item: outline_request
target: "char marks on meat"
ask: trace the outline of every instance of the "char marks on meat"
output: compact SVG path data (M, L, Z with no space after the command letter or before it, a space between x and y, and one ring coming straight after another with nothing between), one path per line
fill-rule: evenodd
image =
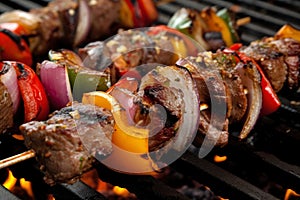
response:
M67 0L54 0L49 3L48 6L30 10L30 12L39 22L39 26L33 38L31 36L31 49L34 55L46 55L49 49L55 49L63 47L65 48L74 46L76 34L80 18L79 13L80 5L79 1ZM81 43L76 45L81 45L88 42L102 39L116 31L114 27L118 20L121 6L120 1L110 0L82 0L87 5L89 13L86 13L90 19L88 23L91 23L85 26L89 30L80 30L88 33L87 34Z
M192 65L189 65L193 77L196 82L198 89L201 104L208 104L208 109L201 110L200 115L200 121L197 138L195 140L195 144L201 144L205 135L210 139L215 140L216 135L220 136L217 140L217 145L225 145L228 141L228 129L229 124L234 124L241 121L246 113L248 104L247 99L242 82L241 78L235 67L237 64L233 55L223 53L220 51L215 52L217 53L207 52L199 53L197 57L189 57L188 59ZM214 119L211 118L211 106L215 107ZM227 113L222 113L223 109Z
M254 41L247 47L243 48L242 51L247 55L255 59L262 68L271 84L273 88L276 92L280 91L286 83L289 89L298 89L300 77L299 73L300 69L300 57L299 59L300 51L300 43L294 39L288 38L276 39L271 37L267 37L260 40Z
M137 113L139 116L135 118L141 119L140 113L153 111L154 115L151 115L151 124L156 127L150 127L151 136L149 138L149 152L157 150L166 145L166 143L171 141L170 139L175 137L176 131L174 131L178 128L182 113L182 108L184 104L182 97L182 91L172 87L168 87L167 83L170 81L166 77L162 76L154 70L144 76L138 93L134 102L142 106ZM162 106L166 113L162 112Z
M82 173L90 169L94 160L94 155L107 156L112 152L112 146L111 141L114 123L112 115L109 111L103 109L92 105L88 105L77 103L74 104L54 112L50 118L46 121L35 121L29 122L20 126L20 129L25 139L25 143L27 147L33 149L36 153L36 157L41 165L41 169L45 172L45 181L49 184L54 184L57 182L63 182L72 183L78 179Z

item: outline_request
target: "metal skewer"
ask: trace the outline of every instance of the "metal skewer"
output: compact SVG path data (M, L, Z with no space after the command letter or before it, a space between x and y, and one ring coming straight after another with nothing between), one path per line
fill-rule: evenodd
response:
M23 152L19 154L6 158L2 160L0 160L0 169L2 169L15 164L29 159L35 157L36 154L35 154L34 150L30 150Z

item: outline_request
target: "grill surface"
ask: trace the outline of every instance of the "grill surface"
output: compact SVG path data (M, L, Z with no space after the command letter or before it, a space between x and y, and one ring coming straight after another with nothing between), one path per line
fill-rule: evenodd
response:
M185 153L180 159L172 164L171 168L210 187L214 193L223 197L233 199L283 199L286 190L290 188L299 193L300 173L300 162L299 155L293 156L299 151L300 137L300 120L299 108L289 105L289 100L281 98L285 105L272 115L259 119L249 139L243 143L232 140L225 148L216 148L204 159L199 159L190 152ZM202 9L207 6L234 8L237 18L251 17L251 23L240 27L242 42L246 44L261 37L273 35L282 25L289 23L300 29L300 2L291 0L271 0L267 1L251 0L235 0L231 1L209 0L196 1L188 0L175 0L170 3L157 5L160 13L158 23L166 24L174 12L183 7ZM57 199L106 199L104 196L80 181L73 185L59 184L51 188L43 183L41 174L34 159L22 162L11 167L17 177L23 177L31 181L37 195L35 199L46 199L48 194L52 194ZM165 184L149 176L129 176L110 171L103 166L99 166L100 178L113 184L125 187L142 199L188 199ZM0 13L15 9L27 10L47 5L50 0L8 0L0 3ZM0 137L0 159L11 156L26 150L21 141L17 141L6 135ZM14 200L20 199L1 186L0 191L0 199ZM214 163L212 157L216 155L225 155L229 158L224 163ZM0 178L6 174L6 169L0 172Z

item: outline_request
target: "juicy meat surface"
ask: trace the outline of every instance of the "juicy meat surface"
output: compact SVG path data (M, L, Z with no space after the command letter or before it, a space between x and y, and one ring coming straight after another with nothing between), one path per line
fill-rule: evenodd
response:
M177 127L182 114L182 106L183 102L182 97L182 91L172 87L168 87L163 84L166 79L159 74L155 72L150 72L143 78L145 85L141 84L139 91L135 100L137 104L143 105L143 106L138 113L151 112L151 109L155 109L154 112L156 114L151 116L152 123L155 127L149 128L156 132L151 133L153 136L149 137L149 151L151 152L161 148L163 146L168 142L169 142L171 138L175 137ZM160 107L155 107L157 103L162 106L167 113L160 113ZM162 124L165 119L165 125ZM160 123L163 126L159 126ZM142 118L139 116L140 120ZM150 108L154 105L154 107Z
M53 0L46 7L38 8L30 10L30 13L38 20L40 25L38 27L35 31L36 37L32 40L30 44L33 54L38 56L47 54L49 49L65 48L69 47L70 48L76 45L81 45L91 41L99 40L110 35L115 32L116 23L118 22L121 5L120 1L116 0L82 0L87 7L88 11L84 17L89 20L86 23L87 31L83 27L79 27L79 20L82 20L79 15L80 9L80 2L71 0ZM87 32L80 44L75 44L75 39L77 30Z
M216 140L215 136L221 136L217 140L217 145L225 145L228 141L228 125L241 122L247 110L248 102L244 89L240 75L235 68L237 64L232 56L233 55L228 55L218 51L217 53L207 52L199 53L197 57L188 57L189 61L193 64L194 68L190 70L198 88L199 96L201 104L205 104L209 107L200 111L200 122L197 136L194 143L199 146L203 140L204 136L208 136L209 139ZM211 113L213 106L215 114ZM226 110L223 113L222 110Z
M297 41L290 38L278 39L273 38L269 37L270 38L264 38L260 40L254 41L247 47L243 48L242 51L247 55L255 59L264 71L274 90L277 92L281 90L285 84L291 89L298 89L299 85L300 75L299 77L300 65L300 57L299 59L300 51L300 43Z
M268 38L271 44L275 44L278 48L285 56L285 60L284 60L287 66L287 84L290 89L298 89L300 80L300 42L297 41L291 38L287 38L281 39L276 40L272 38Z
M46 121L35 121L29 122L20 126L20 129L25 139L25 145L29 148L33 149L36 153L36 157L40 164L42 169L45 173L45 180L49 185L54 184L57 182L63 182L72 183L78 179L82 173L90 169L94 160L94 156L99 155L104 157L108 155L112 152L112 146L111 141L114 123L111 113L101 108L91 105L86 105L78 103L74 103L74 104L54 112L50 118Z

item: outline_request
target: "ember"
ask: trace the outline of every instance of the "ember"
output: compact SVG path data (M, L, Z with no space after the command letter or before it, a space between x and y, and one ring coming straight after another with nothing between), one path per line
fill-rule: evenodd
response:
M26 199L31 200L35 199L33 194L31 182L27 181L23 178L18 179L14 177L14 176L11 170L8 169L8 175L5 181L2 185L17 196L24 198L26 197Z

